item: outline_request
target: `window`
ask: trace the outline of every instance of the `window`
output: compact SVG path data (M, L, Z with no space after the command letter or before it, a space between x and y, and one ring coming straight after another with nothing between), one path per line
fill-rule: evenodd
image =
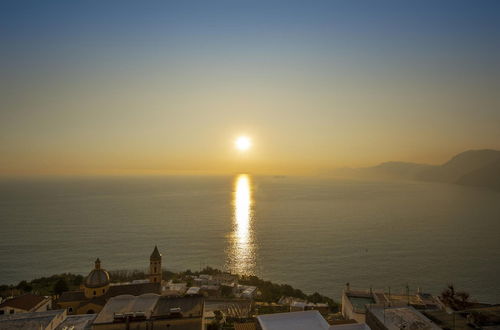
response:
M94 289L93 293L94 297L96 295L96 291Z
M105 293L105 289L103 289L102 291L103 295Z
M69 307L68 310L69 313L72 313L73 312L73 308L71 307Z
M0 310L0 315L3 315L5 313L4 310Z
M155 266L154 268L154 273L158 272L157 271L157 268Z
M14 314L15 312L14 308L13 310L12 308L10 311L10 314Z

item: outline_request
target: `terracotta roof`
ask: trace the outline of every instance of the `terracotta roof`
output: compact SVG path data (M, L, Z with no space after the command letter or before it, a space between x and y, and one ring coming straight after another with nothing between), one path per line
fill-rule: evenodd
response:
M256 330L256 324L253 322L240 323L234 322L233 324L235 330Z
M111 285L105 295L107 297L113 297L126 294L137 296L147 293L152 293L161 294L161 283L137 283L135 284Z
M104 306L105 305L107 300L104 296L99 296L101 297L98 297L87 300L80 302L80 303L77 308L79 309L80 308L88 304L92 304L100 306Z
M87 300L87 298L85 296L83 291L69 291L62 293L58 301L59 302L67 302L80 301Z
M30 294L26 294L7 300L0 304L0 308L5 307L11 307L29 311L34 308L38 305L43 301L47 299L43 296L41 296Z

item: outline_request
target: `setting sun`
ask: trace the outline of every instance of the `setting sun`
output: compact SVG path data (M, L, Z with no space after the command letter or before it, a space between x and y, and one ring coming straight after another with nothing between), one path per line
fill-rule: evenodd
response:
M252 145L250 138L245 136L241 136L237 138L235 142L235 146L237 149L241 151L245 151L249 149Z

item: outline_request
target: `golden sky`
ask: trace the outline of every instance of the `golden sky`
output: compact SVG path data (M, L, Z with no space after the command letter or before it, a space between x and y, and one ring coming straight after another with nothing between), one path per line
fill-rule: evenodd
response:
M194 3L187 5L157 4L148 8L125 2L98 5L33 3L29 8L13 5L0 11L5 25L0 39L6 50L1 54L0 127L0 175L66 174L229 174L243 172L258 174L319 174L338 167L368 166L391 160L431 163L442 163L458 152L479 148L500 149L500 57L498 11L493 3L485 3L483 7L458 1L439 3L410 2L406 5L393 2L382 6L319 2L315 4L257 3L253 6ZM241 135L251 136L253 147L243 154L234 149L234 140Z

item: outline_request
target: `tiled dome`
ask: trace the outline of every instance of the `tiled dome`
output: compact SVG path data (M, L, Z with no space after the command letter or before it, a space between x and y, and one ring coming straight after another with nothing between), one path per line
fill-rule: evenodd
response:
M95 269L91 271L87 277L85 279L85 287L90 288L96 288L103 287L107 286L110 282L110 278L108 272L103 269L100 268L100 261L98 258L95 263Z

